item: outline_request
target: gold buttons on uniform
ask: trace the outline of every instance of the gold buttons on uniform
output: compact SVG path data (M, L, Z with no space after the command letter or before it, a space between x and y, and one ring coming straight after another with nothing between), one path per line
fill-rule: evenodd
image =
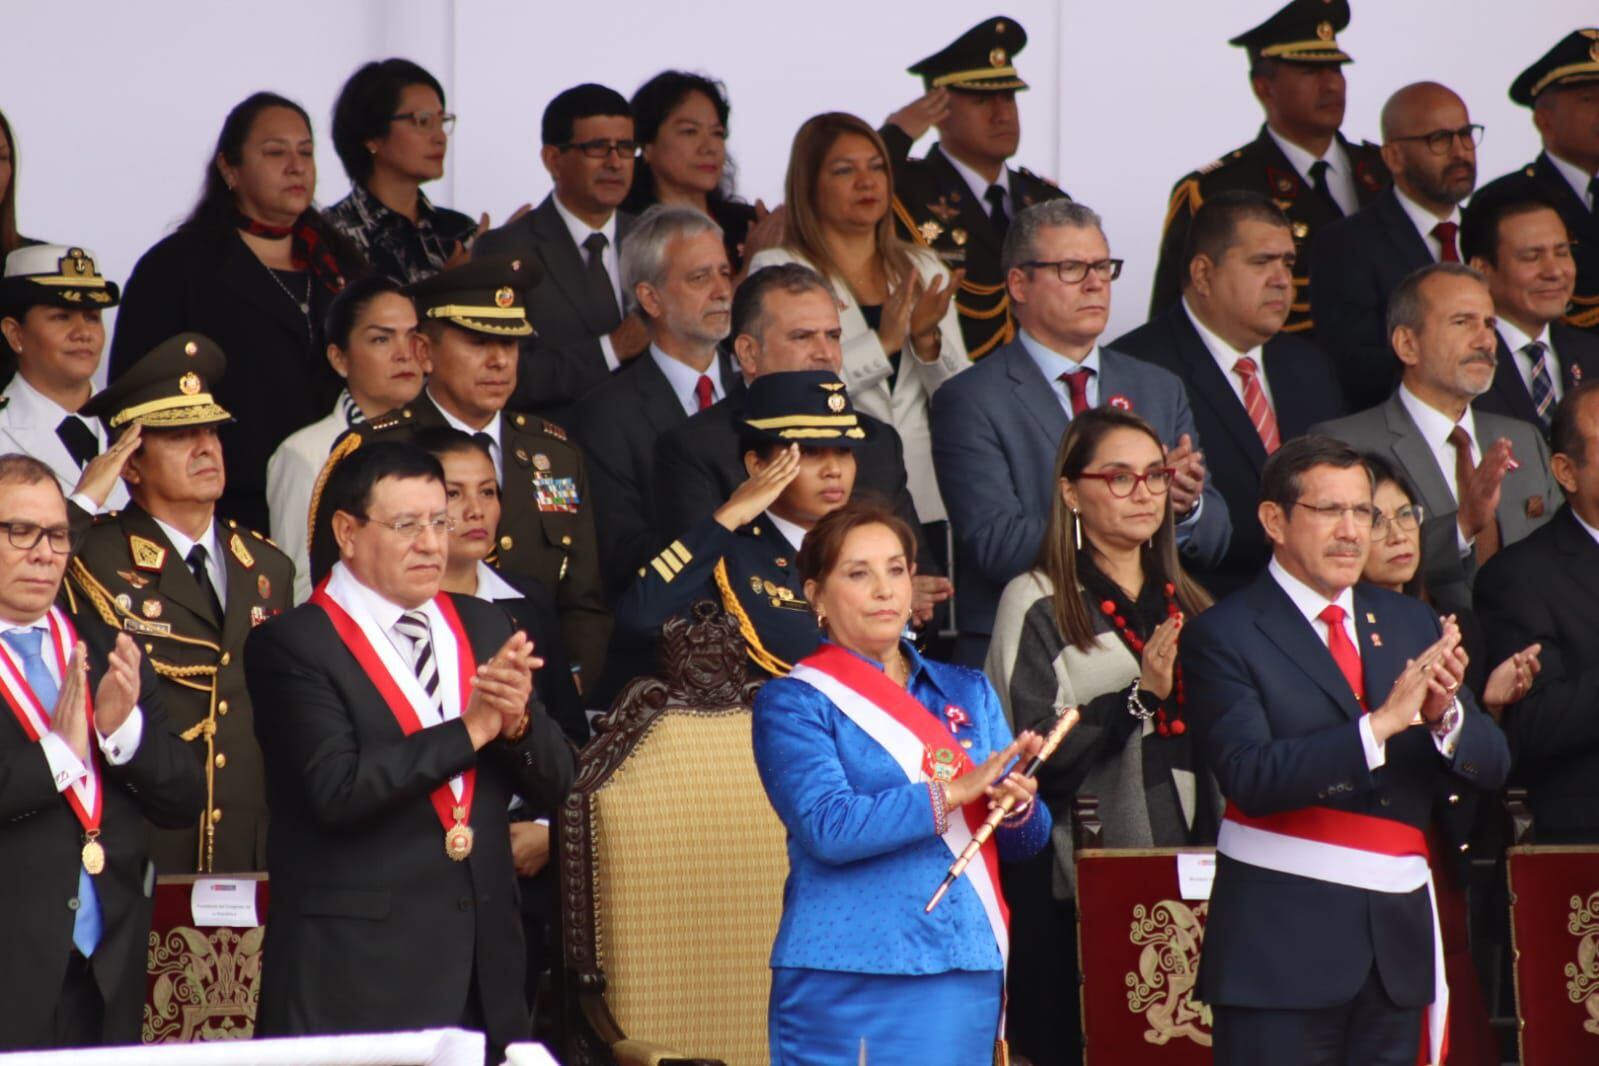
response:
M210 811L210 819L213 824L219 823L222 818L223 813L220 808L216 808Z
M223 652L220 658L220 665L224 667L230 665L231 659L231 654L228 652Z
M561 538L561 542L563 546L570 546L572 539L570 535L563 535Z
M504 535L500 538L499 545L502 550L509 550L513 547L514 541L511 535Z
M227 700L220 700L217 707L218 714L225 715L228 713L229 707Z
M227 763L226 755L223 753L218 753L215 757L214 761L216 768L221 769L226 767Z

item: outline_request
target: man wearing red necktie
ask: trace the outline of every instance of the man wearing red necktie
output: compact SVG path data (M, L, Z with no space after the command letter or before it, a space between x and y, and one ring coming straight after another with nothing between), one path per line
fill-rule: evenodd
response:
M1259 519L1273 548L1272 562L1256 582L1196 617L1185 631L1181 661L1200 752L1228 800L1196 992L1213 1010L1217 1066L1278 1063L1330 1066L1443 1062L1447 1000L1425 837L1434 795L1447 775L1455 786L1498 789L1509 769L1506 739L1461 686L1466 660L1457 626L1416 599L1357 584L1369 549L1374 515L1371 475L1359 453L1331 438L1310 435L1284 444L1265 465Z

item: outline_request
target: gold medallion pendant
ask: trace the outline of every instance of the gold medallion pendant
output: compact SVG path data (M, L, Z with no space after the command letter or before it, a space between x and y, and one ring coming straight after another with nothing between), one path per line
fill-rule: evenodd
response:
M445 833L445 851L449 858L458 862L466 860L473 849L474 835L473 829L464 823L467 813L464 808L456 807L451 811L457 823Z
M85 842L81 851L81 859L83 867L91 876L101 874L105 867L105 849L98 839L98 830L91 830L86 835Z

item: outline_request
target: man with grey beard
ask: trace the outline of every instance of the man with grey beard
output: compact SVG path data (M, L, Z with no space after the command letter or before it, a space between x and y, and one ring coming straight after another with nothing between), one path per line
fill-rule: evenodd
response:
M1336 367L1348 399L1358 408L1379 403L1392 392L1400 376L1389 350L1385 318L1388 296L1407 274L1432 262L1462 262L1459 246L1460 206L1476 185L1476 147L1483 135L1483 126L1472 123L1464 101L1450 89L1433 82L1421 82L1402 87L1388 99L1381 114L1382 157L1395 182L1359 211L1326 227L1311 251L1311 300L1318 312L1316 338Z
M1377 406L1311 429L1338 438L1362 451L1383 456L1403 471L1417 490L1425 515L1422 533L1423 580L1433 605L1441 612L1469 611L1476 569L1501 547L1519 540L1548 519L1563 500L1551 470L1551 456L1539 430L1527 422L1473 410L1470 402L1490 389L1497 365L1493 299L1483 275L1458 263L1441 262L1420 268L1402 281L1390 299L1387 312L1388 340L1403 369L1398 391Z

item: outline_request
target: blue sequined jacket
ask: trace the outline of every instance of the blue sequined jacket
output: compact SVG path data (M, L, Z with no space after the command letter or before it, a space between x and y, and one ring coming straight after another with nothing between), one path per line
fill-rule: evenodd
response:
M771 966L869 973L906 974L999 970L1003 963L982 906L967 876L963 876L930 916L922 910L947 873L953 855L934 829L935 819L927 784L909 781L893 758L820 692L802 681L784 677L767 682L755 699L753 738L757 766L769 799L788 831L789 872L779 932L771 956ZM923 659L908 644L902 646L911 663L909 694L947 725L946 707L958 706L969 720L953 733L975 763L1013 740L992 687L981 672ZM1030 818L995 834L1002 859L1013 860L1036 854L1048 841L1052 821L1044 804L1034 804Z

